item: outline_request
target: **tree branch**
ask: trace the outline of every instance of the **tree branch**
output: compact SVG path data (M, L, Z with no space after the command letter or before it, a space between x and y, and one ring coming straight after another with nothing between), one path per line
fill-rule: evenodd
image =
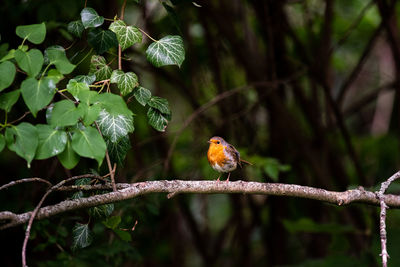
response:
M264 194L262 195L288 196L317 200L339 205L346 205L355 202L379 206L380 202L375 193L362 188L349 190L342 192L338 192L305 186L291 184L269 183L250 182L238 181L228 182L204 181L165 180L142 182L130 184L117 184L117 188L125 188L117 191L85 198L70 200L66 200L54 205L49 206L39 209L36 215L37 220L51 217L64 212L130 199L143 195L153 193L172 193L176 194L183 193L213 194L218 193ZM8 211L0 212L0 221L7 222L0 226L0 230L26 223L31 216L32 212L28 212L20 214L15 214ZM384 195L383 198L386 204L391 207L400 207L400 197L395 195Z

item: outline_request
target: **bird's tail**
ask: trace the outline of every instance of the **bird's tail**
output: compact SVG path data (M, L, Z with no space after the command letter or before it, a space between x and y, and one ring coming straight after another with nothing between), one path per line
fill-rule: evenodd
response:
M243 163L250 164L248 165L253 165L253 164L245 160L241 159L240 158L240 162Z

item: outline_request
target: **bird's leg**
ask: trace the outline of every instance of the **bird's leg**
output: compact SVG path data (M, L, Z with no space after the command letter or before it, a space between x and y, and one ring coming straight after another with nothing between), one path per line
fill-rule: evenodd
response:
M221 172L217 179L217 181L220 181L220 178L222 174Z
M226 182L229 182L230 175L230 171L228 174L227 180L226 178Z

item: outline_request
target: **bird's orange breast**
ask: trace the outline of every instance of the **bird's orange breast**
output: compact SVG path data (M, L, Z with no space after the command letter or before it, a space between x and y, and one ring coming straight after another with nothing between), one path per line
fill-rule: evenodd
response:
M209 160L210 165L214 165L216 164L221 165L226 159L226 157L224 153L224 145L210 144L207 154L208 162Z

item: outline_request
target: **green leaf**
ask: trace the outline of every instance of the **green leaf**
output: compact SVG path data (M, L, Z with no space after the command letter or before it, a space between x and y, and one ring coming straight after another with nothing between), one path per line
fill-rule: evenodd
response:
M119 95L118 95L111 93L103 93L97 96L97 100L106 111L112 115L120 115L131 116L133 115L132 111L128 108L123 98Z
M16 71L15 65L9 61L5 61L0 64L0 91L10 86L13 82L15 77Z
M42 67L44 61L42 53L37 49L31 49L31 50L27 52L23 52L23 51L19 49L15 51L15 58L18 64L22 70L26 72L29 76L34 77L39 73Z
M109 29L115 33L117 37L118 42L120 45L122 50L124 50L129 47L136 43L138 43L142 42L142 34L138 28L136 27L131 26L127 26L122 20L117 20L111 24L109 28Z
M167 116L156 109L151 107L150 107L147 113L148 121L151 126L155 129L159 131L164 132L168 124L169 120L168 116Z
M122 166L127 153L131 147L130 141L128 135L125 136L121 137L117 142L113 142L109 139L107 138L106 140L107 148L110 158L111 162L116 163Z
M88 43L95 49L98 54L102 54L107 51L111 48L116 47L118 47L118 41L115 33L109 30L104 30L99 28L95 28L88 33Z
M6 137L8 148L16 153L27 161L28 168L30 168L30 164L34 157L38 144L38 135L36 127L29 123L23 122L18 125L10 127L11 128L6 128Z
M119 229L113 229L113 230L123 241L128 242L132 241L132 238L130 233Z
M59 46L50 46L52 47L48 47L45 51L45 54L46 62L51 65L55 65L55 66L60 73L64 74L68 74L72 72L74 70L75 66L74 64L71 64L67 57L65 53L65 49L63 47Z
M165 114L169 114L171 113L169 107L169 105L167 99L155 96L151 97L147 104L151 107L152 107L158 110L162 113Z
M10 112L10 111L12 107L17 101L20 95L20 90L15 90L1 95L0 96L0 108L6 111L6 112Z
M67 135L65 131L58 130L49 125L41 124L36 125L39 138L39 142L35 158L38 159L46 159L54 156L59 154L64 151L67 141Z
M75 167L79 161L80 158L78 154L73 150L72 145L70 140L68 140L65 148L63 152L57 156L63 166L68 169L71 169Z
M114 204L110 203L112 204L106 204L90 208L89 211L90 216L97 218L108 217L113 212L114 208Z
M77 21L73 21L68 24L67 29L68 31L77 37L81 37L84 30L85 29L83 24L81 20L75 20Z
M138 86L134 91L134 95L136 99L141 105L145 106L149 101L151 97L151 92L147 89L140 86Z
M82 82L88 84L86 85L90 85L96 81L96 75L94 74L90 74L92 75L79 75L73 78L74 79L78 82Z
M80 91L77 96L78 97L80 102L85 104L88 105L97 103L98 93L94 91L90 91L82 90L84 91Z
M112 229L116 229L120 223L121 221L121 217L119 216L112 216L108 218L102 222L107 228Z
M53 80L55 84L56 84L65 77L56 69L52 69L47 72L47 76L45 76Z
M79 108L81 108L83 116L83 121L84 125L88 126L92 124L95 120L97 120L102 109L101 108L99 104L91 105L89 105L83 102L82 101L79 105Z
M180 67L185 58L185 54L182 37L176 35L174 36L167 36L159 40L154 42L147 48L146 53L147 58L149 62L151 62L154 66L159 67L167 65L176 65Z
M4 135L0 134L0 152L4 149L5 145L5 139Z
M16 35L24 39L26 39L25 38L34 44L39 44L43 42L45 38L46 32L46 27L44 22L40 24L25 25L16 27Z
M85 29L93 27L97 27L101 26L104 22L104 18L103 17L98 15L98 14L93 8L87 7L82 10L80 14L82 23Z
M110 79L111 83L117 83L118 88L123 96L127 95L128 94L133 91L134 88L139 85L137 76L135 73L131 72L124 73L123 71L119 70L113 70L112 74Z
M106 145L102 137L99 132L95 128L91 127L87 127L83 130L78 129L74 133L72 139L72 147L80 156L96 159L98 162L100 166L105 155L106 149Z
M10 49L12 50L9 50L7 54L1 58L0 62L3 62L14 58L15 52L16 50L14 49Z
M72 231L73 240L72 249L75 250L79 248L84 248L90 245L91 244L93 239L88 224L84 224L76 223Z
M128 135L128 133L134 131L133 120L133 116L116 115L112 115L106 111L102 110L97 121L100 129L103 135L111 140L111 142L116 142L122 137Z
M56 91L56 87L54 81L50 78L46 77L38 81L33 78L29 78L23 81L21 85L21 90L22 96L25 102L29 109L32 113L35 118L37 113L37 112L44 107L49 104L53 97Z
M78 121L81 116L82 116L82 112L81 109L76 108L75 103L70 100L62 100L60 101L55 103L55 104L52 111L50 119L50 124L53 126L68 126L75 125Z
M92 55L89 73L90 74L95 74L96 78L97 81L109 79L112 73L112 69L106 63L106 61L104 57L96 55Z
M72 79L68 82L67 87L67 91L72 95L75 97L77 97L81 91L88 91L90 90L89 85L83 82L78 82L74 79Z

